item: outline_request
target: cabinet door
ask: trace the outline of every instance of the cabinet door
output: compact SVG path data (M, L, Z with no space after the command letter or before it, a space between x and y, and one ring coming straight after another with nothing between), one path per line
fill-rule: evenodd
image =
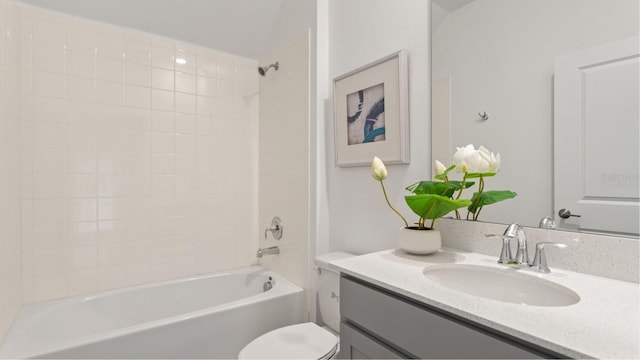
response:
M341 281L341 316L343 322L374 338L383 339L382 343L388 344L398 352L421 358L537 358L549 356L553 358L554 354L525 343L506 334L500 334L449 314L406 299L400 295L383 290L364 282L343 277Z
M403 355L379 342L367 335L360 332L356 329L344 323L341 323L340 332L340 351L339 358L344 359L397 359L408 358L407 356Z

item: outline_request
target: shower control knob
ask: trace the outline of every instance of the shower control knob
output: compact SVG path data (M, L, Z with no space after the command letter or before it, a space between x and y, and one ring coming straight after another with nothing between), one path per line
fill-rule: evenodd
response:
M581 215L573 214L572 214L570 210L564 208L559 210L558 214L560 218L567 219L571 217L581 217Z

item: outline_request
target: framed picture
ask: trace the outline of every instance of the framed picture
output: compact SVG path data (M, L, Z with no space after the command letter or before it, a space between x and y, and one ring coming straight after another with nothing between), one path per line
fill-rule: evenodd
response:
M402 50L347 73L334 79L334 108L335 154L336 165L341 167L358 166L369 166L375 155L387 164L409 163L408 83L407 56Z

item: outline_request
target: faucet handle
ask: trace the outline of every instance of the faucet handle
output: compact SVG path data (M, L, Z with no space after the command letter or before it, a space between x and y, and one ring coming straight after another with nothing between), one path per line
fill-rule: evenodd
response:
M271 225L267 228L266 228L264 232L264 237L266 241L267 237L267 232L271 232L275 240L279 240L282 238L283 232L283 227L281 219L277 216L276 216L271 220Z
M530 267L534 267L537 271L545 273L550 273L550 269L549 269L544 250L545 246L552 246L558 248L565 248L568 246L565 244L553 242L541 242L536 244L536 250L533 262Z
M510 241L511 237L503 235L493 234L485 234L485 237L498 237L502 238L503 242L500 256L498 262L498 263L503 264L508 264L512 262L513 258L511 254L510 243Z

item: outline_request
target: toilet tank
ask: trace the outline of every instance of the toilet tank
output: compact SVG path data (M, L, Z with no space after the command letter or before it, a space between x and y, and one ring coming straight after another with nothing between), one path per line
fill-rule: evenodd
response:
M324 323L336 332L339 332L340 319L339 304L339 284L340 276L338 271L330 267L333 261L355 256L352 254L341 252L333 252L317 256L315 260L316 266L318 270L317 288L318 304L320 315Z

